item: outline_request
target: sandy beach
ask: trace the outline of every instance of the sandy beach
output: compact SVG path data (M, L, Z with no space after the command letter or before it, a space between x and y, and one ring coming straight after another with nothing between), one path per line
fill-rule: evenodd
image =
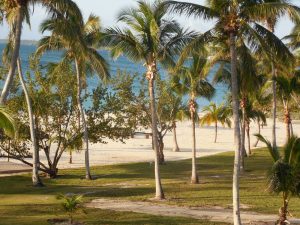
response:
M154 153L151 147L151 139L146 139L145 135L138 135L133 138L128 140L127 139L125 144L108 140L108 144L91 144L90 149L90 163L92 166L99 165L104 165L135 162L153 162ZM223 152L231 151L233 144L233 129L227 128L219 127L218 132L218 139L217 143L213 143L214 137L214 127L196 127L197 145L197 156L200 157L211 155ZM172 132L167 133L165 137L165 148L164 152L166 161L171 161L191 158L191 145L192 141L191 136L191 123L187 121L177 123L177 134L178 144L180 148L180 152L173 152L173 136ZM69 164L69 153L67 152L63 155L58 167L60 168L75 168L84 166L84 152L73 152L73 164ZM277 122L277 139L278 145L283 145L286 137L285 134L285 124L281 122ZM262 135L271 141L271 120L268 120L268 124L262 130ZM257 125L253 123L251 125L251 147L257 141L253 134L257 133ZM300 135L300 121L293 121L294 134ZM0 166L2 170L9 169L14 168L5 163L6 159L1 159ZM45 157L41 151L41 160L45 162ZM258 147L263 147L263 143L259 143ZM20 163L12 159L11 162Z

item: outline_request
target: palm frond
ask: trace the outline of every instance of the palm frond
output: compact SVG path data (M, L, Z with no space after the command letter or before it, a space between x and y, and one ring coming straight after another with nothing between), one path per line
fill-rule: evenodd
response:
M280 156L277 148L272 146L272 144L261 135L259 134L257 134L253 135L257 137L259 141L264 142L262 143L266 144L267 147L271 155L274 162L278 161L280 158Z
M216 18L220 15L219 14L218 12L213 10L212 8L204 6L198 4L185 2L173 1L167 1L163 4L167 7L168 7L169 11L180 14L184 14L189 17L192 16L196 18L212 19Z
M0 128L2 128L7 135L11 137L14 137L16 133L16 124L14 118L13 120L12 114L6 107L2 106L0 106Z

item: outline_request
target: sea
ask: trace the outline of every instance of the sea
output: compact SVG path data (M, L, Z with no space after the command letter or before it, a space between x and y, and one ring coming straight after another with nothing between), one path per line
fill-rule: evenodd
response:
M140 63L136 63L131 61L124 56L120 56L119 58L115 60L110 57L109 51L101 51L100 53L107 61L110 65L110 70L111 76L116 75L118 71L125 71L131 74L141 74L141 75L145 73L145 67ZM202 108L207 105L211 102L215 102L216 104L220 104L225 101L225 97L227 96L228 88L225 84L216 84L215 87L216 91L215 95L212 99L208 100L203 98L200 98L197 100L199 107L200 112ZM36 51L36 44L32 43L27 43L25 44L21 44L20 53L22 64L23 71L25 72L29 70L29 56ZM63 52L55 51L45 53L40 62L43 66L50 62L59 62ZM101 81L97 75L88 78L88 91L91 91L97 87ZM162 68L159 69L162 79L168 79L169 74ZM211 81L215 73L217 68L215 67L211 69L208 79ZM6 43L0 43L0 52L2 53Z

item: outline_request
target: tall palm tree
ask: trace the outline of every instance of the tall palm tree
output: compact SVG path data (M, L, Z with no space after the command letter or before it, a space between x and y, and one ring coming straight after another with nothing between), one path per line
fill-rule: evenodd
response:
M184 32L176 21L166 18L166 7L162 6L161 1L155 1L152 5L144 1L138 1L137 7L123 10L118 17L118 20L126 25L125 29L115 28L110 28L106 30L107 35L104 41L104 45L109 46L112 55L115 59L122 54L126 55L131 61L142 63L146 66L146 77L148 81L148 89L150 98L153 140L155 153L155 167L156 199L164 199L164 193L161 185L158 150L159 151L157 127L156 102L155 101L155 80L158 74L158 63L169 66L174 64L173 57L179 54L186 41L191 39L192 33Z
M261 17L262 20L266 25L270 32L274 33L276 25L283 14L286 14L290 16L290 18L294 20L299 22L299 8L290 4L288 0L263 0L268 4L272 4L280 6L281 5L283 10L276 13L269 13ZM272 142L275 147L276 145L276 129L277 107L277 102L276 89L277 91L276 83L277 71L276 62L276 58L269 55L267 57L271 63L271 67L272 89L273 100L272 105L272 115L273 119L272 130Z
M243 38L238 38L236 46L237 54L237 67L238 79L239 87L238 87L240 103L241 113L241 121L240 119L241 127L241 169L245 170L244 169L244 156L249 154L245 148L245 140L247 119L246 114L246 106L248 101L249 95L252 91L260 85L260 77L256 71L256 61L252 54L252 52L247 45ZM213 53L218 52L214 57L214 61L218 60L225 69L228 70L228 64L230 64L230 50L226 44L227 43L222 43L222 46L215 47ZM214 77L214 82L219 82L227 84L231 89L231 74L229 71L226 73L216 73Z
M284 147L283 146L282 154L279 153L278 149L262 136L260 135L256 136L264 143L265 143L270 153L274 163L270 171L268 179L268 190L272 193L278 194L282 194L283 201L283 205L279 211L280 215L279 216L278 224L283 225L290 224L287 219L288 213L288 205L291 197L295 196L299 196L300 192L300 182L299 178L300 174L300 138L293 136L288 139Z
M185 51L187 55L192 50L201 48L206 42L213 41L218 42L226 40L230 51L232 105L234 125L235 155L233 177L233 218L235 225L241 225L239 200L240 147L241 143L239 109L238 94L237 61L237 51L236 46L238 37L243 37L254 50L262 50L269 46L274 50L269 52L280 54L281 58L292 58L291 54L281 41L271 32L260 24L266 17L278 15L288 12L298 18L300 18L296 7L286 4L267 2L259 0L255 1L237 0L209 0L205 6L199 4L174 1L166 1L165 5L169 6L171 11L182 14L184 13L188 16L195 16L196 18L215 19L216 22L213 28L209 30L189 44Z
M247 122L246 111L246 106L249 99L249 94L256 88L260 85L261 81L260 77L257 73L256 68L256 60L253 56L253 52L249 47L246 40L242 37L238 37L236 41L237 63L238 82L239 84L238 89L241 112L240 116L241 138L241 144L240 155L241 159L240 168L243 172L245 169L244 160L245 156L249 156L251 152L247 152L245 147L246 133ZM231 89L231 78L230 65L230 49L227 43L227 38L217 45L212 48L212 61L220 63L220 69L224 68L224 70L228 72L224 73L217 72L214 77L214 82L219 83L225 83Z
M108 65L103 57L99 54L95 48L101 38L101 32L100 21L98 17L91 15L85 24L84 21L78 20L82 16L76 17L69 17L68 19L62 18L57 18L46 20L41 24L42 33L46 31L51 33L51 35L45 37L40 40L36 53L38 55L50 50L63 50L64 52L63 62L73 61L75 65L75 67L77 82L77 94L78 108L80 113L83 130L83 134L85 154L86 179L92 179L90 171L89 160L89 147L88 128L86 122L84 109L82 103L81 95L83 86L82 82L88 73L96 72L104 81L109 78Z
M206 66L208 62L206 58L204 58L197 54L193 54L190 67L183 67L177 72L177 76L173 77L173 88L178 92L189 96L189 102L188 106L190 115L189 116L191 120L192 124L192 170L191 183L195 184L199 184L199 179L197 171L196 160L196 143L195 126L195 122L199 119L198 114L198 106L196 100L200 97L208 98L209 99L213 97L215 91L211 84L206 80L207 73Z
M231 119L230 121L231 115L231 109L223 104L222 104L218 106L214 103L212 102L207 106L205 106L202 110L203 113L205 113L200 120L200 124L201 126L206 125L204 124L210 125L213 123L215 127L215 136L214 141L216 144L217 140L218 123L219 121L222 125L223 126L228 125L226 126L231 127Z
M34 6L36 4L41 4L47 11L50 17L67 17L71 15L81 17L80 9L78 7L72 0L15 0L2 0L0 4L0 11L10 27L11 30L14 34L13 47L9 69L0 98L0 104L4 104L8 96L15 73L15 70L17 65L17 61L19 57L20 46L21 40L22 26L25 20L30 25L30 6Z

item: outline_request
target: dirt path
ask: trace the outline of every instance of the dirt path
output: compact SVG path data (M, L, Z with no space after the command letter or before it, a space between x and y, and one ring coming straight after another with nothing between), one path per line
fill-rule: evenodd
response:
M191 208L187 207L180 207L167 205L157 204L149 202L137 202L120 200L104 199L96 199L86 205L87 207L94 208L105 209L117 211L127 211L139 213L144 213L153 215L166 216L170 216L187 217L197 219L204 219L216 222L221 222L232 223L232 210L228 209L218 208L201 208L195 207ZM244 225L248 224L257 225L274 225L274 221L276 221L277 217L276 215L268 215L260 214L253 212L242 212L241 216ZM300 219L291 219L291 224L300 224Z

